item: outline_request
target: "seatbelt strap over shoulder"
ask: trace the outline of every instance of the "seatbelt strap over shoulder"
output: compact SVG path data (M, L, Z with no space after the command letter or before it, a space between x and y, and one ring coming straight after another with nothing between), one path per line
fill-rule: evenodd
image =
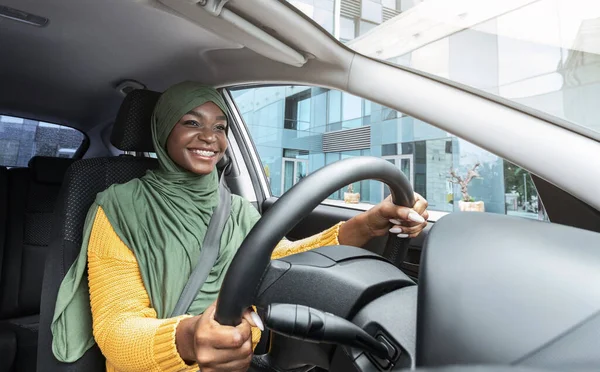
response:
M208 226L204 239L198 262L185 286L171 315L173 317L185 314L193 302L196 297L198 292L206 281L211 270L215 263L219 253L221 236L225 225L229 217L231 209L231 194L224 183L224 176L225 172L223 172L219 182L219 202L214 211Z

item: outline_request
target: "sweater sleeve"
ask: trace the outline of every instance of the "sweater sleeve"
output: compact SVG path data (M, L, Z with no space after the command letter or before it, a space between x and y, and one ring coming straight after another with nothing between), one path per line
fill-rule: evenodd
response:
M150 305L150 300L144 286L137 262L133 253L121 240L114 231L103 210L99 208L97 212L90 237L88 249L88 276L93 324L93 333L96 341L107 360L107 370L122 371L167 371L198 370L188 365L179 357L175 342L175 334L178 323L188 315L166 319L158 319L155 311Z
M339 245L339 230L343 222L340 222L330 228L310 237L300 240L294 242L284 239L278 243L271 256L271 259L276 259L298 253L304 252L318 247L334 245ZM260 220L261 216L254 206L247 200L237 195L233 195L233 210L238 211L233 214L239 228L249 233L256 223Z
M341 222L322 232L301 240L295 241L282 240L276 247L271 255L271 259L276 259L298 253L304 252L319 247L335 245L339 245L338 237L339 235L339 229L343 222Z

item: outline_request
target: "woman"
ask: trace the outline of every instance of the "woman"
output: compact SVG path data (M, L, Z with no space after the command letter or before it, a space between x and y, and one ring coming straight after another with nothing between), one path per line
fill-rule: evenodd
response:
M161 95L152 117L152 136L160 166L158 171L150 171L142 178L120 185L114 185L99 194L86 219L81 253L61 284L52 326L54 355L63 362L77 361L96 341L107 360L107 371L162 371L197 370L199 366L202 371L242 371L248 368L254 343L258 342L262 325L255 313L247 311L238 327L221 326L214 319L215 302L226 271L236 251L260 216L249 202L238 196L233 195L231 213L222 234L219 255L208 277L186 315L169 317L197 261L209 220L218 200L218 180L216 165L227 149L227 107L219 93L213 89L196 83L186 82L173 86ZM271 257L276 258L321 246L342 244L362 247L370 238L387 234L388 230L403 237L415 237L426 226L426 201L418 195L414 209L394 206L388 199L368 211L312 237L297 242L281 241ZM87 266L89 290L83 278Z

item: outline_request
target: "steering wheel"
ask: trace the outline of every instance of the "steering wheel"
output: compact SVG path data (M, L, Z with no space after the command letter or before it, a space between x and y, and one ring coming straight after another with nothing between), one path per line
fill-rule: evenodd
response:
M235 326L240 324L243 312L253 304L272 253L279 241L301 220L305 217L326 198L337 190L351 183L367 179L379 180L390 187L393 202L397 205L409 207L414 206L414 192L408 179L400 170L388 161L374 157L354 157L330 164L304 178L281 197L252 229L239 248L225 276L218 299L215 318L221 325ZM398 266L403 262L408 247L407 239L400 239L394 234L389 234L384 255Z

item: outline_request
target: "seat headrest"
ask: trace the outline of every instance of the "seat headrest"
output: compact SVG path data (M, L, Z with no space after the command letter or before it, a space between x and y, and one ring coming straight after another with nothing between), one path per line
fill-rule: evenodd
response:
M230 168L228 171L227 167L230 165L231 161L228 154L226 152L216 165L216 167L218 170L219 171L226 171L226 173L224 174L228 175L230 171Z
M123 151L148 152L155 152L153 145L150 125L152 114L161 93L143 89L139 89L133 91L127 95L122 103L115 121L111 136L111 142L114 146ZM230 163L230 159L226 153L216 166L220 170L225 169Z
M29 160L28 166L33 172L33 177L36 182L52 184L61 184L68 168L72 164L76 161L75 159L40 156L35 156Z
M150 124L152 114L161 93L153 91L140 89L133 91L126 96L120 107L111 135L111 142L114 146L123 151L148 152L154 152Z

